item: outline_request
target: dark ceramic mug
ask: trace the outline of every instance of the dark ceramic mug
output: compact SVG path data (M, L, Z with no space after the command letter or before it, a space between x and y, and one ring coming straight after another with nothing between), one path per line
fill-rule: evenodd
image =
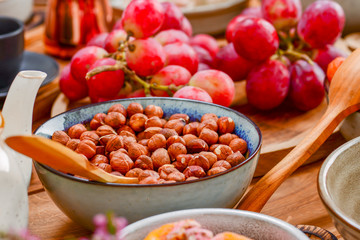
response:
M14 18L0 16L0 88L8 87L12 82L17 73L19 72L23 56L24 48L24 26L22 22Z

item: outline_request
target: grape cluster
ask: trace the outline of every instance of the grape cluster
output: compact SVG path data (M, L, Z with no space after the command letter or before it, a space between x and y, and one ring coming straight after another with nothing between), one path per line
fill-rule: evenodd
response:
M121 98L152 96L158 96L167 97L172 96L216 103L225 106L230 106L235 93L235 88L232 78L225 73L215 69L215 59L219 49L217 42L212 36L204 34L192 35L192 25L175 4L168 2L161 3L156 0L133 0L125 9L121 19L117 21L110 33L101 33L89 41L86 46L80 50L72 57L71 62L62 72L60 80L60 87L63 93L71 100L77 100L89 96L92 102L97 102Z
M227 25L226 38L229 44L220 50L216 56L219 70L223 71L232 77L234 81L246 79L246 90L248 102L259 109L269 110L278 106L286 99L290 99L296 108L305 111L315 108L322 102L324 95L323 83L328 64L337 57L346 57L346 54L333 46L334 42L339 38L343 29L345 19L343 10L338 3L328 0L317 1L308 6L303 14L300 0L263 0L261 6L247 9L237 16Z

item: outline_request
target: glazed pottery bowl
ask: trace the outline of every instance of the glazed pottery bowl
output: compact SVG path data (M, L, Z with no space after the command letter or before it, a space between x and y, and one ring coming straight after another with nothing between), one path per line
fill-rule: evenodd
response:
M227 209L219 209L210 208L206 209L196 209L176 211L158 215L141 220L130 225L125 228L122 233L125 240L135 240L144 239L148 233L164 224L186 219L193 219L197 221L205 228L210 230L215 234L227 231L234 232L256 240L309 240L309 238L302 232L293 226L279 219L273 217L258 213L247 211Z
M344 144L334 151L324 162L321 167L318 179L318 187L320 198L331 216L336 227L344 239L351 240L360 239L360 167L360 136Z
M87 228L92 228L92 218L95 214L113 211L116 215L126 217L130 223L150 216L171 211L196 208L230 208L235 206L251 182L259 157L262 136L259 129L252 121L240 113L224 107L212 104L196 101L172 98L139 98L135 99L125 99L84 106L53 117L38 128L34 134L49 138L56 130L66 130L71 126L78 123L90 121L95 114L101 112L106 112L109 107L116 103L121 103L126 107L133 102L137 102L145 106L153 104L162 107L165 118L175 113L185 113L189 115L192 121L199 119L204 113L214 113L218 115L231 117L235 123L235 133L247 142L249 155L245 161L230 169L221 173L196 180L176 183L143 185L131 184L119 184L94 182L64 174L49 167L35 163L36 171L48 194L60 209L72 219Z

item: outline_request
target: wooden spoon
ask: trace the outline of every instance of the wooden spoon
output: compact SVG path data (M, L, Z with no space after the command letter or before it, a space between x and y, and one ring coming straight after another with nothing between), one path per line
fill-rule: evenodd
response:
M90 162L77 153L70 149L59 143L43 137L33 135L29 136L16 136L8 137L5 141L7 145L16 151L21 153L33 159L38 162L65 173L69 173L87 178L93 180L101 182L120 183L129 184L138 183L138 179L136 178L123 177L110 174L95 166L89 163Z
M318 123L306 137L282 160L258 181L247 193L241 200L237 208L240 209L260 212L268 200L280 185L319 148L332 133L343 119L352 113L360 109L360 47L348 57L336 72L330 85L329 96L329 104L326 111Z

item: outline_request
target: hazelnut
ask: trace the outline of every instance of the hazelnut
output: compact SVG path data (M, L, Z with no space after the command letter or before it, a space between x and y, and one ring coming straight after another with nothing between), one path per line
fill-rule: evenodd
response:
M127 125L124 125L120 127L117 131L118 135L119 134L123 131L126 131L132 133L134 136L135 134L135 133L133 129Z
M67 142L66 147L67 147L73 150L74 151L75 151L77 147L80 142L80 140L78 139L71 139Z
M119 154L123 154L128 155L128 153L125 149L121 148L122 149L119 149L115 151L110 152L109 157L111 160L115 155Z
M154 134L149 140L147 145L150 151L152 152L159 148L165 148L167 142L165 136L161 134Z
M233 132L235 128L235 124L232 118L228 117L220 117L218 121L219 133L220 134L232 133Z
M161 107L153 105L148 105L145 109L144 111L146 116L150 118L150 117L154 116L158 116L156 117L162 118L163 116L163 111Z
M196 155L195 155L193 159L192 159L188 162L188 166L192 166L194 165L202 167L202 168L204 171L208 171L210 167L210 165L209 161L205 156L198 154Z
M234 139L230 142L229 147L234 151L232 152L240 151L241 154L245 154L247 151L247 144L245 140L241 138L236 138L238 139Z
M92 141L97 145L99 141L99 137L96 133L95 131L86 131L82 133L80 137L80 140L84 140L86 139Z
M160 118L161 122L163 126L167 123L167 120L162 118Z
M106 155L105 154L105 146L101 146L103 145L99 146L96 146L96 154Z
M187 125L188 122L189 124L190 118L187 114L176 113L178 114L174 114L170 116L169 120L180 119L184 119Z
M96 134L100 137L111 134L116 134L115 130L110 126L108 125L104 125L99 127L96 129Z
M237 135L229 133L228 133L221 135L219 138L219 142L220 144L229 145L232 140L240 137L237 136Z
M186 167L187 167L190 160L194 158L194 156L190 154L180 154L176 156L176 160L173 164L178 170L182 172L183 171L184 171Z
M141 181L148 177L152 177L156 179L160 179L160 177L158 173L158 172L151 170L144 170L143 173L142 171L138 177L138 180Z
M233 153L232 149L228 146L224 145L218 145L220 146L216 147L214 151L212 152L217 156L218 160L225 160L229 155L233 154Z
M69 128L68 132L68 136L73 139L76 138L74 139L79 139L82 133L88 130L86 128L83 124L76 124Z
M139 113L143 114L144 110L141 104L134 102L129 104L126 111L127 111L128 118L129 118L133 115L137 113Z
M106 146L106 145L110 139L111 139L116 136L118 135L115 134L108 134L110 135L105 135L99 138L99 141L101 145Z
M227 170L226 168L222 167L214 167L216 168L212 168L208 171L207 175L208 173L208 177L209 176L222 172Z
M143 139L147 139L145 136L145 132L141 132L137 134L136 137L137 141L139 141Z
M199 135L199 138L205 141L209 145L211 145L217 143L218 139L218 135L217 132L214 131L207 128L203 128L203 129Z
M164 125L163 121L158 117L157 116L153 116L153 117L148 118L145 123L145 129L151 127L158 127L162 128Z
M52 136L52 140L53 140L62 144L66 146L67 142L71 139L70 138L67 134L66 132L62 131L55 131Z
M113 135L113 137L109 139L110 140L106 143L105 152L110 152L115 151L119 149L124 147L123 138L123 137L117 135Z
M218 120L218 118L216 114L212 113L208 113L204 114L201 118L201 122L206 121L204 120L208 120L210 119L215 121L216 123Z
M141 113L136 113L130 117L129 126L136 132L140 132L144 130L145 128L145 123L148 118L148 117Z
M136 138L136 135L133 133L126 130L121 130L123 131L118 131L118 135L124 137L129 137Z
M129 146L128 147L128 151L129 157L133 160L135 160L142 155L148 155L149 153L146 147L138 143L134 143Z
M106 156L98 154L97 154L91 158L90 162L93 164L106 163L108 164L109 162L108 158Z
M95 130L99 127L105 124L104 121L105 116L106 118L106 114L104 113L97 113L90 122L90 128L94 130Z
M106 124L112 127L113 128L118 128L125 124L126 122L126 117L122 114L118 112L109 112L106 116L104 120L105 124Z
M111 174L117 176L123 176L120 172L116 171L112 171Z
M143 172L143 170L139 168L132 168L134 169L130 169L126 174L125 177L131 177L138 178L141 173Z
M224 160L220 160L216 162L215 162L212 167L212 168L221 167L228 169L232 168L231 167L231 164L228 162Z
M142 180L139 180L139 184L159 184L159 179L154 177L149 176L149 177L146 178Z
M161 133L162 129L163 128L157 127L148 127L150 128L146 128L144 131L144 136L146 139L150 139L153 135Z
M200 166L192 165L194 166L189 166L184 170L183 174L184 174L186 178L193 177L201 178L202 177L206 176L206 174L204 170Z
M197 128L199 127L200 123L198 122L193 122L186 124L183 129L183 135L192 134L196 136L198 135L197 132Z
M208 150L208 146L207 144L204 140L200 139L197 138L197 139L190 140L187 144L187 148L190 153L198 153L202 151L206 151Z
M112 168L110 164L106 163L100 163L96 164L97 167L105 171L106 172L110 173L112 172Z
M130 145L132 145L132 144L137 142L135 138L133 137L123 137L124 148L127 150L129 149Z
M186 145L186 144L185 140L181 137L177 135L175 135L170 137L169 137L166 142L166 144L167 148L174 143L180 143L184 145Z
M164 128L159 132L159 133L164 135L166 139L167 139L172 136L178 135L178 134L174 129Z
M237 151L230 155L226 158L226 161L230 163L232 167L239 164L246 159L245 158L240 152L241 151Z
M190 140L196 139L198 138L194 135L192 134L187 134L181 137L184 139L185 143L186 147L187 145Z
M148 146L148 143L149 139L143 139L138 142L138 143L144 146Z
M203 151L198 154L201 155L205 157L206 157L209 162L210 167L212 167L213 164L217 161L217 157L214 153L210 152Z
M170 173L175 172L180 172L174 167L175 166L170 164L166 164L159 167L158 171L160 178L167 180L170 180L167 177Z
M113 105L109 108L108 113L111 112L118 112L122 114L123 116L127 117L127 112L125 108L122 104L115 104Z
M166 183L170 183L174 181L177 182L182 182L186 180L184 179L186 179L184 174L178 171L170 173L167 177L167 179Z
M204 120L204 121L200 123L197 129L197 135L199 135L203 129L203 128L207 128L216 132L218 131L218 126L217 122L213 121L215 120L209 119L208 120Z
M78 153L85 155L88 159L92 158L96 153L96 146L92 141L88 140L82 140L84 141L80 141L75 151Z
M165 164L170 164L170 158L167 150L163 148L159 148L153 152L151 156L153 163L154 169L158 169L160 167Z
M153 164L151 157L150 157L146 155L141 155L135 162L135 168L139 168L145 170L152 170L154 169Z
M178 135L182 134L184 126L186 125L186 121L184 119L180 118L180 119L169 120L164 126L164 128L174 129L176 131Z
M186 149L185 145L184 145L181 143L173 143L173 144L169 146L168 151L169 155L171 159L171 160L175 160L176 157L180 154L185 154L187 153L187 149Z
M219 146L221 145L225 145L223 144L214 144L210 146L209 151L212 152Z
M110 160L110 164L113 170L117 171L124 175L135 165L128 155L122 153L118 153L118 154L112 156L112 157Z
M192 176L187 178L186 177L186 181L190 181L200 179L198 177Z

